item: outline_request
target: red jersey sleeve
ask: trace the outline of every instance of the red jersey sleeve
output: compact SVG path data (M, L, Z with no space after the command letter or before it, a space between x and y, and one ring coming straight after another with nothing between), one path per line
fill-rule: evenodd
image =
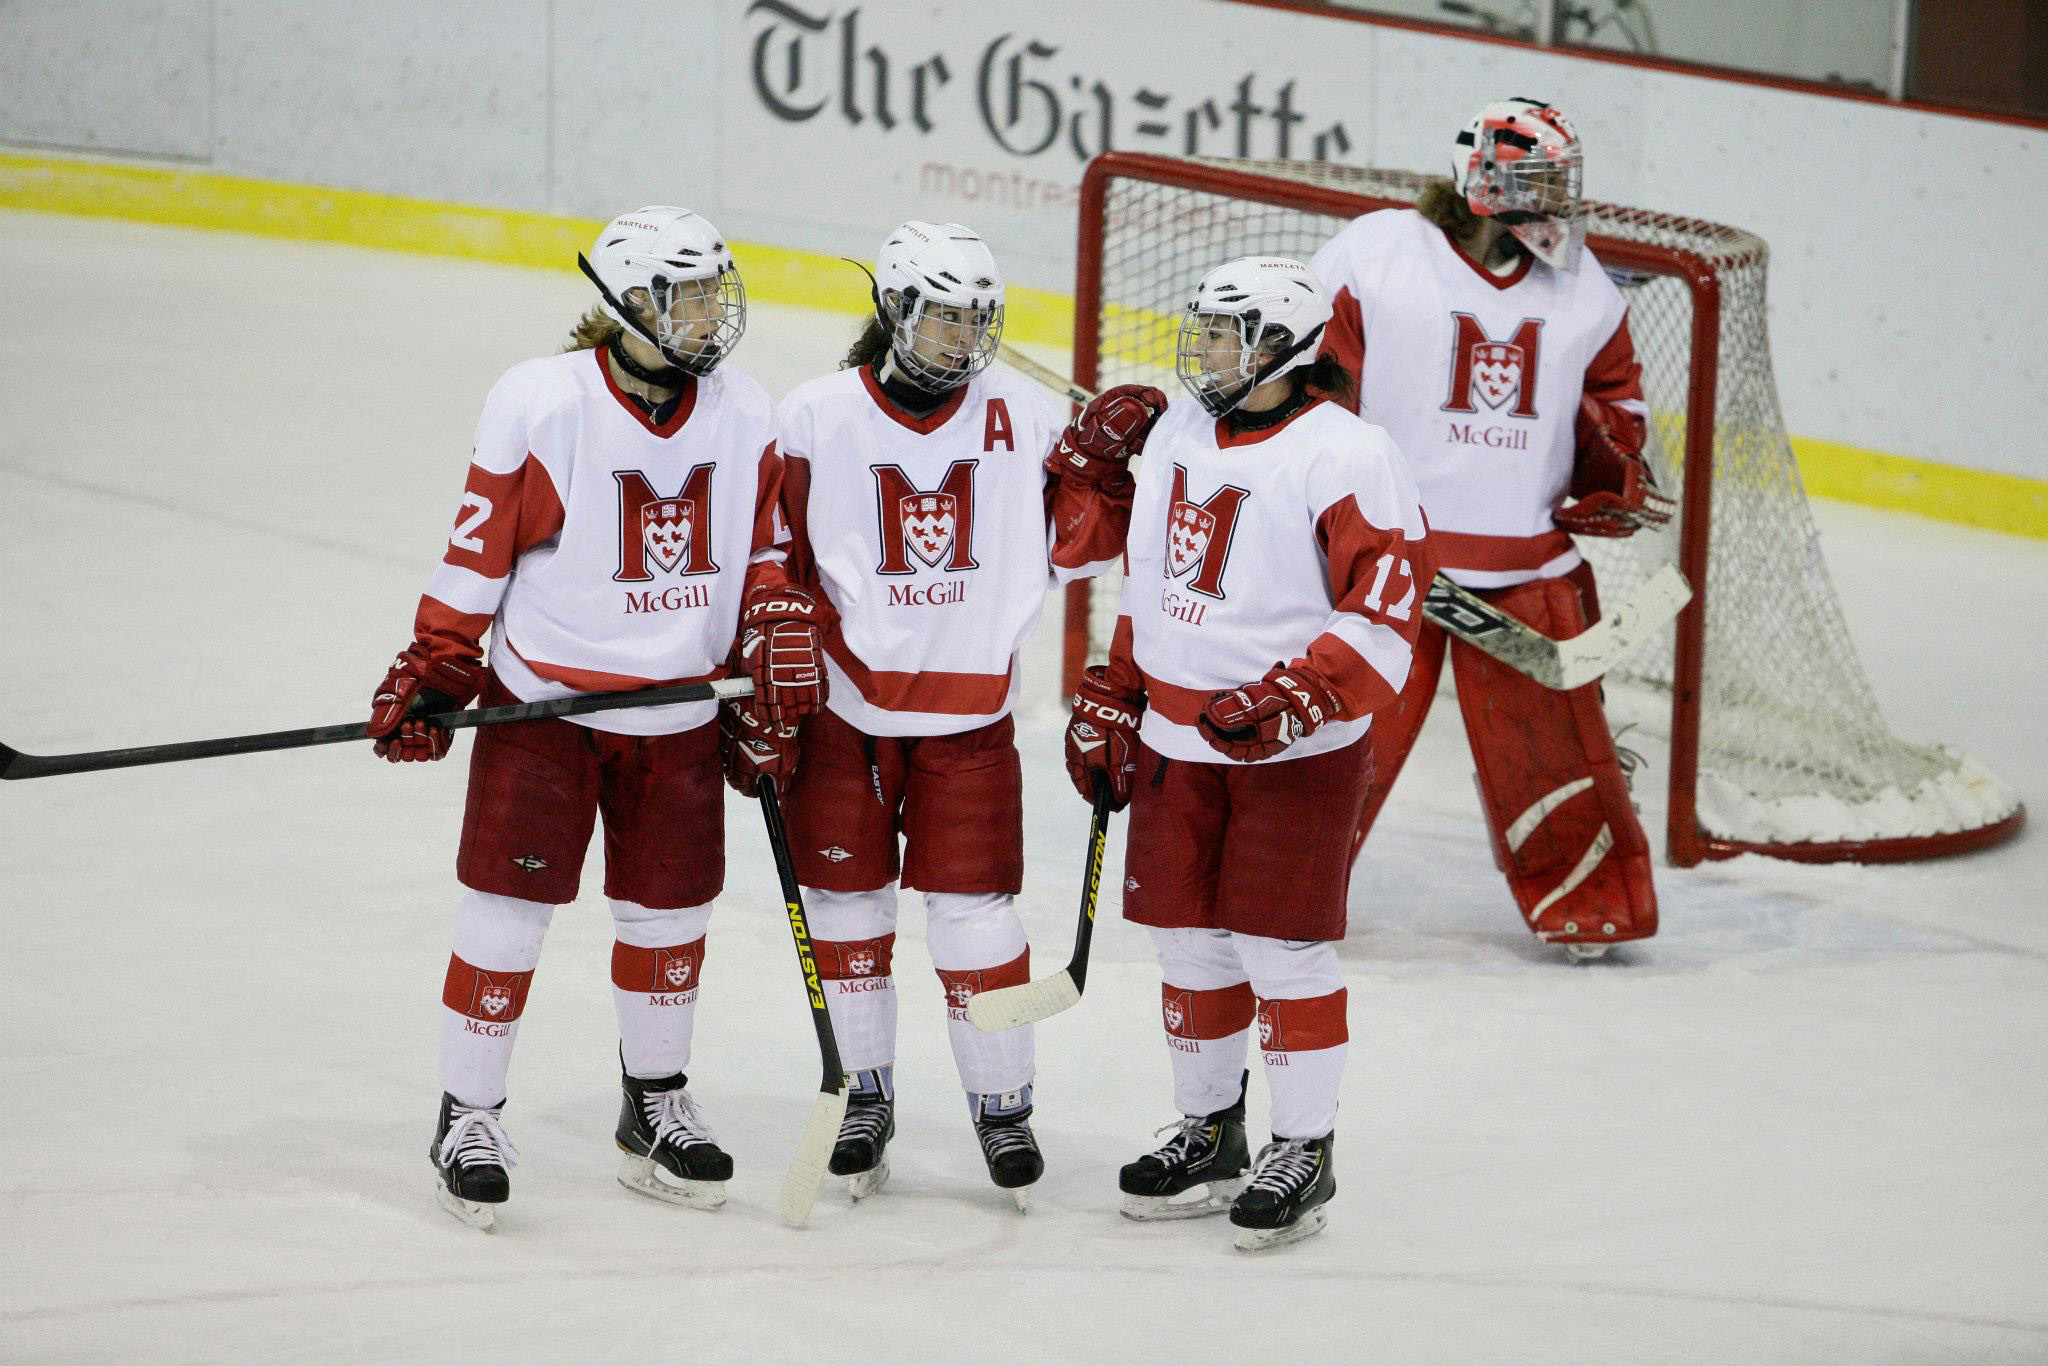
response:
M1339 696L1341 720L1362 717L1394 701L1405 683L1422 620L1422 598L1435 571L1425 534L1411 537L1398 525L1390 529L1375 525L1364 513L1356 496L1347 494L1329 505L1316 520L1316 537L1327 563L1333 610L1331 621L1295 664L1308 666L1324 678Z
M515 563L526 551L561 534L564 509L552 478L537 457L529 453L510 473L497 472L472 462L448 546L421 599L415 619L415 638L432 656L481 657L481 642L506 592Z

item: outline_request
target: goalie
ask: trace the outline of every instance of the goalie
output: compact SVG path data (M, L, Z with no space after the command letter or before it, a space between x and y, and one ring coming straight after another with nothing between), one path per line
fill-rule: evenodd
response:
M1573 126L1553 106L1514 98L1486 105L1455 139L1451 178L1430 183L1414 208L1367 213L1341 230L1311 262L1335 296L1323 350L1357 378L1357 412L1388 430L1413 466L1442 573L1546 634L1569 638L1599 619L1594 576L1570 536L1620 537L1667 524L1672 511L1642 458L1647 412L1622 294L1585 249L1580 194L1582 147ZM1657 913L1647 848L1595 686L1551 692L1460 641L1449 646L1491 843L1530 931L1581 958L1600 956L1612 944L1655 934ZM1447 645L1444 631L1425 623L1400 699L1379 713L1368 736L1373 776L1358 837L1361 846L1432 704Z

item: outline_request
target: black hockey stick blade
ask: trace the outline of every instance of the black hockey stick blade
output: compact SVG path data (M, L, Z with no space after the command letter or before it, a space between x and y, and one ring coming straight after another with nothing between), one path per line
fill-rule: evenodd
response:
M1067 967L1047 978L976 994L968 1003L968 1020L983 1032L996 1032L1046 1020L1076 1005L1084 992L1111 809L1107 783L1098 774L1074 952Z
M17 780L343 743L367 738L365 722L326 726L130 748L55 755L30 755L0 744L0 780ZM586 694L567 698L435 714L431 720L450 730L513 722L571 716L603 711L752 695L751 679L739 678L630 691Z
M820 1054L821 1072L819 1092L780 1194L778 1207L783 1219L794 1226L805 1223L819 1193L848 1103L848 1090L804 909L800 887L789 850L775 779L766 775L760 779L758 799L785 902L786 913L803 975Z

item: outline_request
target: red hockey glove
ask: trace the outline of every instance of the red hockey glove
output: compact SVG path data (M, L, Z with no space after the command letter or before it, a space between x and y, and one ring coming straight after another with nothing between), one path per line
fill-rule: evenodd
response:
M823 706L827 691L821 632L823 612L811 594L800 589L761 584L750 592L742 612L736 649L740 662L755 684L755 709L765 720L787 727Z
M1140 453L1150 429L1167 407L1167 396L1156 387L1121 384L1097 396L1063 432L1057 446L1048 459L1048 468L1064 478L1089 486L1108 486L1111 492L1123 492L1132 481L1126 463Z
M1065 738L1065 763L1076 790L1092 804L1098 776L1107 781L1113 811L1122 810L1130 800L1138 743L1138 730L1144 705L1143 695L1118 689L1108 681L1106 666L1094 665L1085 669L1073 700L1072 716Z
M1245 763L1270 758L1338 716L1339 701L1327 683L1313 669L1276 664L1262 679L1229 692L1215 694L1197 718L1197 726L1207 743L1230 759Z
M734 699L720 708L721 755L727 782L736 791L749 798L758 796L760 779L763 775L775 778L778 788L786 789L796 770L799 752L797 727L765 721L750 706L750 699Z
M433 656L417 641L397 657L374 694L366 733L375 740L375 753L390 762L441 760L452 745L452 732L427 720L428 715L466 708L483 688L484 672L481 662L472 658Z
M1643 528L1661 528L1671 520L1676 504L1658 490L1652 473L1639 454L1622 445L1613 436L1593 399L1583 398L1576 426L1578 450L1570 492L1577 501L1552 513L1554 523L1570 534L1599 537L1626 537Z

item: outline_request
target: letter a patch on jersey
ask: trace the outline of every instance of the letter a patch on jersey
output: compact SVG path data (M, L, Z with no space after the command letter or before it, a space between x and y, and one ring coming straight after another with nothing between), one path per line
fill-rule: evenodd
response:
M884 576L916 573L918 565L949 571L977 569L972 544L974 521L974 478L978 460L954 461L936 489L921 490L900 467L892 465L872 467L876 481L881 557L876 571Z
M1220 600L1225 596L1222 584L1237 516L1248 490L1226 484L1204 502L1197 504L1186 495L1186 470L1176 463L1173 467L1171 500L1167 522L1165 556L1169 578L1189 577L1189 589Z
M1507 410L1508 415L1527 419L1538 416L1535 406L1543 319L1525 317L1507 341L1491 339L1473 315L1455 312L1450 387L1442 411L1476 413L1482 403L1488 410Z

